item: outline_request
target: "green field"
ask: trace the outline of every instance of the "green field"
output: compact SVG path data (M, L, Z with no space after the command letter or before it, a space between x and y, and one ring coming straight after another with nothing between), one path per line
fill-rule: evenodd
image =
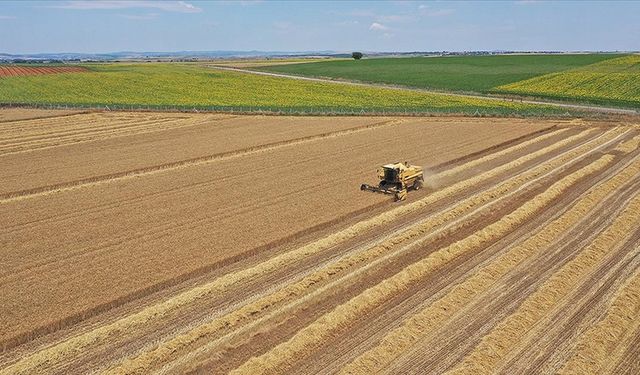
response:
M496 87L541 75L587 65L621 56L619 55L585 54L577 55L515 55L481 56L424 57L402 58L377 58L359 60L333 61L262 67L257 69L267 71L308 76L337 78L369 82L393 84L421 88L450 91L459 91L485 93Z
M262 110L304 113L311 112L346 112L353 113L386 111L401 112L433 112L475 114L562 114L567 110L512 102L447 96L391 89L350 86L337 83L322 83L287 79L224 71L218 71L195 65L185 65L165 63L134 64L103 64L85 65L92 71L85 73L59 74L0 78L0 103L59 104L77 106L100 106L107 105L116 108L139 107L184 109L235 110L249 111Z
M558 73L549 74L497 87L496 92L521 95L544 97L567 100L576 100L598 104L611 105L625 105L640 108L640 55L630 55Z

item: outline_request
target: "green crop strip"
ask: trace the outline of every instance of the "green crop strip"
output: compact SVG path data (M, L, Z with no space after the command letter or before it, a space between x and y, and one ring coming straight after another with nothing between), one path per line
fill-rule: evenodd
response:
M231 110L248 111L262 110L279 112L306 113L338 112L361 113L383 112L452 113L490 115L526 114L537 115L555 115L567 113L565 109L515 102L478 99L383 88L349 86L338 83L311 82L225 71L218 71L195 65L160 63L150 63L126 64L121 63L84 65L92 72L80 73L0 78L0 103L18 103L44 105L99 106L108 106L112 109L122 108Z
M355 80L365 82L379 83L437 90L487 93L495 87L550 73L587 65L621 56L622 55L589 54L569 55L514 55L480 56L425 57L403 58L376 58L359 60L332 61L261 67L256 70L298 75Z

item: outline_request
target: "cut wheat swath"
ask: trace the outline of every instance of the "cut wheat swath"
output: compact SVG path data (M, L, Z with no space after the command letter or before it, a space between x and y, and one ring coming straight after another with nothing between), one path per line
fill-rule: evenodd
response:
M290 339L262 355L251 359L231 373L236 374L284 373L297 359L310 353L328 337L347 328L351 322L394 295L404 290L410 285L427 276L462 254L487 244L505 235L544 208L569 188L582 179L601 170L610 164L615 158L610 155L605 155L596 161L565 177L538 195L498 221L451 245L436 251L422 260L407 267L402 271L367 290L331 311L300 331Z
M481 269L458 285L451 291L435 302L409 318L402 325L385 336L379 344L361 355L343 369L344 374L369 374L383 369L400 356L413 345L428 335L433 334L437 329L454 316L453 312L458 311L489 288L496 281L514 269L521 263L539 254L574 225L585 218L605 198L640 174L640 161L636 161L615 176L591 189L568 211L523 242Z
M612 133L608 136L593 140L564 153L538 166L504 182L496 187L470 197L458 203L452 208L444 210L386 240L359 253L343 258L316 271L300 280L237 310L205 324L201 325L186 333L164 342L151 351L146 352L116 368L116 372L126 368L126 372L147 370L151 366L167 360L169 356L195 343L224 329L238 326L285 301L294 299L304 294L311 287L323 281L337 277L358 265L371 262L394 249L399 245L430 232L435 228L453 220L478 207L518 189L528 182L544 176L552 171L577 158L584 157L590 151L597 150L601 143L607 141L616 134ZM421 246L422 240L411 244L411 247Z
M640 313L640 270L637 270L615 295L611 304L603 319L589 329L580 337L571 357L559 371L559 374L566 375L596 374L604 372L602 368L612 361L611 356L616 346L621 345L625 337L636 332L640 327L640 321L638 317Z
M634 198L606 230L602 232L578 255L554 274L535 292L529 296L515 312L509 316L488 334L476 348L450 373L459 374L470 372L484 374L494 373L500 366L523 331L530 329L537 322L565 296L569 293L618 245L628 238L633 231L640 223L640 195Z
M594 134L596 130L586 130L569 137L489 171L460 182L434 193L421 200L401 206L370 219L358 223L348 228L297 249L270 259L253 268L232 273L178 295L157 305L153 305L127 317L77 336L26 357L6 369L6 373L31 373L34 369L46 367L47 363L70 356L80 355L85 348L136 326L145 324L187 304L216 292L223 290L237 283L288 265L305 257L327 249L364 232L393 221L411 212L427 207L437 201L501 174ZM618 131L610 131L607 136L617 135Z

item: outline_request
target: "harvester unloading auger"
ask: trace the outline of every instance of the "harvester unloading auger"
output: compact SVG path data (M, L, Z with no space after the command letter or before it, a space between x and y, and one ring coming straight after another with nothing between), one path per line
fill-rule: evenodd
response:
M396 201L398 201L406 199L407 191L421 189L424 183L424 175L422 167L409 165L407 162L403 163L397 162L398 163L389 164L379 167L377 172L380 180L378 186L363 184L361 186L361 190L385 194L394 195Z

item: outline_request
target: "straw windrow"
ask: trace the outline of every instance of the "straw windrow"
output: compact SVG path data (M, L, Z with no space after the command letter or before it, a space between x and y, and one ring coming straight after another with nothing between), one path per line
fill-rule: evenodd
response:
M522 303L518 309L504 320L487 335L481 342L450 374L474 373L479 374L488 374L495 373L511 349L514 342L519 340L522 333L532 328L550 310L577 286L620 244L626 239L640 223L640 194L631 201L609 227L599 234L585 249L553 275Z
M409 318L398 328L388 333L377 346L362 354L343 369L343 373L356 374L369 374L381 369L388 365L425 336L432 333L452 318L452 311L458 311L475 298L485 292L496 281L517 267L526 260L538 255L579 221L583 220L588 214L592 210L610 194L631 180L640 173L640 161L636 161L617 175L593 188L587 193L569 210L560 217L547 225L537 233L495 260L458 285L446 295Z
M407 267L393 276L386 279L324 315L300 331L290 339L262 355L251 359L231 373L236 374L262 374L281 373L294 364L296 359L311 352L327 338L348 327L353 322L376 306L432 273L462 254L484 246L505 235L539 212L580 180L601 170L611 164L615 157L606 154L596 161L563 178L538 195L498 221L453 244L434 252L426 258Z

